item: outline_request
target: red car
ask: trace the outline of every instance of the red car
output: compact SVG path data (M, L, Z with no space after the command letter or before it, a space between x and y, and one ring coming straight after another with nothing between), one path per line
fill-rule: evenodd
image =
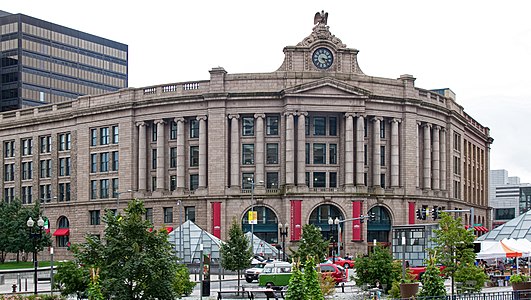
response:
M416 267L410 267L408 268L413 276L415 280L422 280L422 276L423 276L426 270L426 267L424 266L418 266ZM442 272L446 267L444 266L439 266L440 271Z
M320 265L319 263L320 271L323 276L332 276L337 284L341 283L342 282L346 282L347 280L345 269L338 265L333 264L329 263L321 263Z
M326 258L331 262L343 267L343 268L348 269L354 267L354 261L342 258L343 257L338 257L336 256L335 258L331 257ZM334 261L335 259L335 263Z

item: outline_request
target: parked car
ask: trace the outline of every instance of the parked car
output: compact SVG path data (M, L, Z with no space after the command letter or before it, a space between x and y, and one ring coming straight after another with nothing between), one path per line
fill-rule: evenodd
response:
M272 286L287 286L290 278L292 274L292 267L291 263L285 262L272 262L265 265L258 278L259 286L266 286L268 283Z
M338 265L330 263L322 263L320 264L319 265L321 274L324 276L332 276L337 284L347 281L346 270L342 267Z
M408 268L413 276L414 279L417 280L422 281L422 277L424 274L426 270L426 266L413 266L415 267L410 267ZM446 267L444 266L439 266L440 271L442 272Z
M330 257L326 258L331 262L341 266L346 269L348 269L354 267L354 261L352 260L345 259L341 257L335 256L337 257Z
M260 274L263 270L265 266L268 262L264 260L265 261L261 261L256 258L252 260L251 267L245 271L245 280L249 283L253 282L254 280L258 280L258 278Z

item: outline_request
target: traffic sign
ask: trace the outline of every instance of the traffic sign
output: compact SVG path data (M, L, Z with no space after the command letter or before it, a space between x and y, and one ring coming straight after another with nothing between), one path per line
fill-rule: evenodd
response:
M257 224L257 212L255 211L249 211L248 216L248 223L251 224Z

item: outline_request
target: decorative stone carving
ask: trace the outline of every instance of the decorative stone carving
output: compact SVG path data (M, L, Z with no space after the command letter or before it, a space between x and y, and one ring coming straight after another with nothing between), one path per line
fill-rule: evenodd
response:
M318 24L313 28L313 32L301 42L296 45L299 46L308 46L318 40L327 40L331 42L339 48L346 48L346 45L342 43L340 39L331 34L327 25L328 13L321 12L321 13L317 12L314 18L314 24Z

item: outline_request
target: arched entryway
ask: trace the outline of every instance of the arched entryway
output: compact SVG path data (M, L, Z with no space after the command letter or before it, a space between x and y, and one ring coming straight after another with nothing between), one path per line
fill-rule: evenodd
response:
M371 251L375 241L381 246L388 247L390 244L391 222L390 213L385 207L381 206L375 206L368 211L369 215L374 213L376 220L367 222L367 240L370 252Z
M309 223L319 228L325 240L330 240L329 255L333 255L333 253L337 253L337 242L341 243L342 239L342 234L340 234L343 230L343 223L336 224L333 222L337 219L338 220L346 220L343 214L339 208L333 205L325 204L317 207L313 210L310 216Z
M273 245L278 244L278 220L276 215L274 211L269 208L265 206L256 206L252 208L257 214L257 224L254 224L252 230L255 236L268 243ZM248 209L245 213L242 219L242 228L244 232L251 232L251 225L248 218L250 210L252 209Z
M61 216L58 220L58 228L53 234L56 238L56 247L68 247L70 246L69 239L69 221L67 217L63 216Z

